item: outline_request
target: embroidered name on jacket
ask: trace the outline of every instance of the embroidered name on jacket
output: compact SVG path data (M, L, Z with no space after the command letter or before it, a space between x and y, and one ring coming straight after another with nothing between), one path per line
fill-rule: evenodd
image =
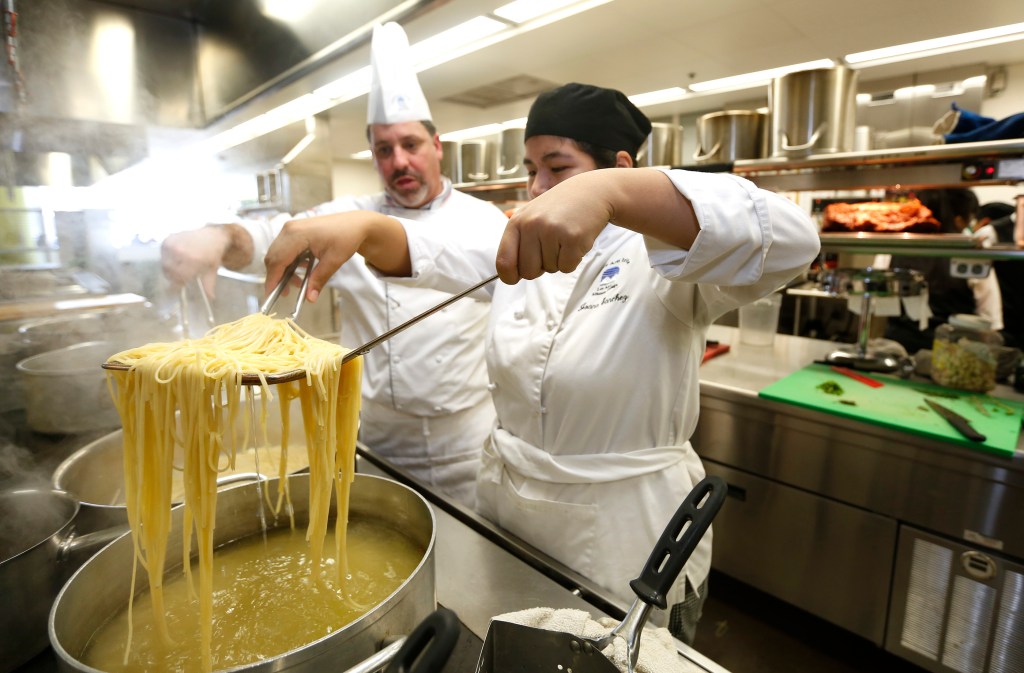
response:
M621 258L609 262L602 271L596 285L587 299L582 302L578 311L591 310L605 305L626 303L630 295L618 292L621 282L620 274L624 266L630 263L627 258Z

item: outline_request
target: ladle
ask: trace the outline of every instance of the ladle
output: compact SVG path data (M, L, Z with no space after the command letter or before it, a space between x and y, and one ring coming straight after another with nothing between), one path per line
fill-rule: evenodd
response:
M441 310L454 302L479 289L498 278L496 273L385 332L358 347L347 352L342 359L343 364L361 355L427 317ZM300 255L285 271L282 279L261 306L261 313L268 314L301 263L306 260L307 267L294 311L290 317L296 319L303 303L314 260L312 254L307 251ZM303 369L265 375L262 380L259 374L245 372L241 378L242 385L262 385L264 379L269 386L305 378L306 373ZM129 371L131 366L117 362L104 362L102 368L114 371Z

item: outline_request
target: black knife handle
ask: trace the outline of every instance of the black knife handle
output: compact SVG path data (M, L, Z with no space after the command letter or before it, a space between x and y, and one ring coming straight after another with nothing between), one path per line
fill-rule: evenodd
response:
M694 487L681 504L657 542L639 577L630 582L630 586L639 598L650 605L663 609L667 607L667 593L724 502L727 490L724 480L716 476L708 476ZM708 499L701 505L706 495Z
M967 439L978 442L985 442L986 436L980 433L972 427L967 419L939 404L929 399L925 399L926 404L934 411L943 418L962 435Z
M948 422L967 439L978 442L984 442L987 437L976 430L967 422L960 418L944 417Z

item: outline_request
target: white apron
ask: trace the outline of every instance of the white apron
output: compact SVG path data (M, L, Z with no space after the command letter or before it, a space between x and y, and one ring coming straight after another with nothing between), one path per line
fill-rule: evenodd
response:
M628 583L637 577L658 539L679 505L705 473L699 459L689 445L652 448L620 454L615 453L553 456L530 445L497 428L483 451L477 493L479 513L601 586L628 605L635 597ZM669 606L683 601L688 577L690 587L698 587L706 577L710 566L711 530L704 535L682 575L667 595ZM655 611L655 623L666 623L667 612Z

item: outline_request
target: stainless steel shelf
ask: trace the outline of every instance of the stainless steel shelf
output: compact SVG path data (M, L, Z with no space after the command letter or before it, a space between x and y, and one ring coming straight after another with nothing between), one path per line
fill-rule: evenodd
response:
M887 245L883 242L861 243L853 244L822 241L822 252L842 252L854 254L898 254L902 256L925 257L939 257L996 260L1010 260L1019 261L1024 260L1024 249L1007 245L995 246L988 248L966 248L927 246Z
M772 158L735 161L731 172L745 177L762 187L782 191L828 190L837 189L956 187L1024 183L1024 138L998 141L900 148L859 152L830 153L799 158Z

